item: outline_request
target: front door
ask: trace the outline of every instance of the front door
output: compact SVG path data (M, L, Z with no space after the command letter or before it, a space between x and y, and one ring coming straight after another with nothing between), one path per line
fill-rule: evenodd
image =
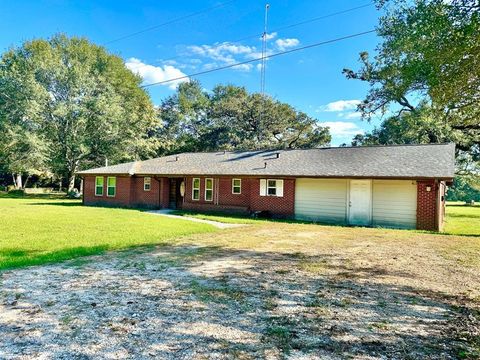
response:
M181 193L181 184L184 180L180 178L170 178L169 195L169 208L172 209L181 209L182 207L183 201L183 197Z
M349 210L349 223L352 225L362 225L366 226L371 224L371 180L351 180L350 183Z

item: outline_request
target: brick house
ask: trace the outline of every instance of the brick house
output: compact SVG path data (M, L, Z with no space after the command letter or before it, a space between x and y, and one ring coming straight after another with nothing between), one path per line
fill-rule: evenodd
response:
M233 212L247 214L260 211L270 213L273 217L295 218L328 223L422 229L427 230L443 230L446 186L453 181L455 144L433 144L429 145L405 145L326 148L299 150L284 150L233 152L184 153L147 160L126 163L78 172L84 182L83 203L89 205L183 209L188 210Z

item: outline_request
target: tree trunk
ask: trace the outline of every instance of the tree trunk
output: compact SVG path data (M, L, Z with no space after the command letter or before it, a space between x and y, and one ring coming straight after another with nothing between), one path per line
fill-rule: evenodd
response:
M15 174L12 174L12 177L14 188L17 189L16 178L15 179Z
M30 178L30 177L28 174L25 180L25 183L23 184L23 188L26 188L27 186L28 181Z
M16 182L15 180L16 189L19 190L23 189L22 181L22 177L21 173L17 174L16 175Z
M73 190L75 186L75 173L71 173L69 176L68 191L69 192Z

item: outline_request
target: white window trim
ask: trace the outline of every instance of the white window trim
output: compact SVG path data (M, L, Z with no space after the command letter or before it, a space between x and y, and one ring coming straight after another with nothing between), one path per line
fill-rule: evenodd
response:
M108 197L112 197L112 198L116 196L116 177L107 177L107 189L106 196ZM114 194L113 195L109 195L108 190L111 186L109 186L109 179L111 179L111 178L115 179L115 186L113 187L114 191Z
M267 179L266 184L266 195L269 196L277 196L277 180L275 179ZM269 194L269 189L275 189L275 194L273 195ZM274 187L269 186L269 182L272 181L276 182Z
M284 180L282 179L260 179L260 196L279 197L283 197L284 189L283 191L284 185ZM268 186L269 181L275 181L275 185L276 193L275 195L270 195L268 191L269 189L274 187ZM282 189L280 196L279 193L279 187L278 185L280 181L282 185L281 187ZM262 185L262 181L263 183L265 185ZM261 188L264 186L264 189Z
M200 178L192 178L192 200L195 201L199 201L200 199L200 193L201 183ZM194 197L194 191L197 190L198 190L198 197L196 200ZM195 180L198 180L198 184L199 184L198 188L195 188Z
M214 197L214 190L213 192L214 187L214 183L213 178L206 178L205 181L205 186L204 197L205 201L212 202ZM212 194L212 196L210 200L207 199L207 190L210 190ZM209 189L207 189L207 181L210 180L211 180L211 184L213 186Z
M95 179L95 196L101 197L102 195L103 197L104 191L104 177L102 176L96 176ZM97 179L98 179L101 178L102 180L102 193L100 194L97 193Z
M151 177L144 177L144 191L151 191ZM147 181L146 183L147 178L149 180L148 183L149 188L147 189L146 190Z
M240 195L241 194L242 182L240 178L233 178L232 181L232 194L236 195ZM234 192L235 186L234 184L237 179L240 183L239 186L236 186L240 188L240 191L238 192Z

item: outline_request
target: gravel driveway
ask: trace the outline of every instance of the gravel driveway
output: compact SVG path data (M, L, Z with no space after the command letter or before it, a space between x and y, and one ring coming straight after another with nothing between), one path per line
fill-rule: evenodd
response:
M350 272L340 259L311 258L303 254L286 254L188 246L139 249L74 260L59 264L8 271L0 275L0 359L78 359L163 358L167 359L248 358L336 359L341 358L370 359L455 358L454 343L448 330L455 315L447 304L430 298L405 286L391 286L370 281L375 274L372 269Z

